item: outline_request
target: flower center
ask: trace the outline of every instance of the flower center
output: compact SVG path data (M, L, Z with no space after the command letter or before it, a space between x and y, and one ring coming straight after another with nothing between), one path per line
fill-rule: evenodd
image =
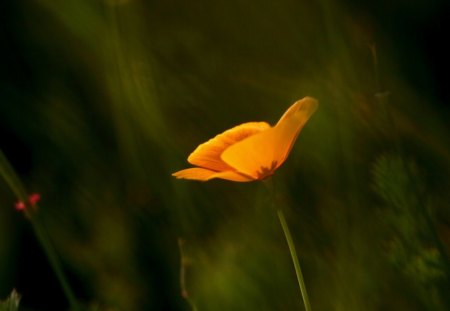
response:
M272 166L268 167L261 166L259 171L257 172L258 178L260 180L272 175L273 175L274 172L277 164L277 161L272 161L271 165Z

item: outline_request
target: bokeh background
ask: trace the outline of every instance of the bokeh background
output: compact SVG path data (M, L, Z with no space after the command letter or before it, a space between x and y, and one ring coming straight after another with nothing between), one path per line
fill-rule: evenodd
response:
M273 125L292 102L307 95L317 98L321 106L302 131L287 162L275 173L276 205L285 211L299 254L313 310L450 310L450 208L450 143L448 79L450 50L446 44L449 5L446 0L388 1L367 2L322 0L238 1L48 0L4 1L1 5L0 147L27 191L41 193L39 212L78 299L94 310L216 310L303 310L288 249L265 185L261 182L238 183L216 180L205 183L175 180L170 173L187 167L186 157L198 144L239 123L264 120ZM13 208L17 199L2 178L0 182L0 300L6 299L14 287L22 296L21 310L68 310L68 302L25 216Z

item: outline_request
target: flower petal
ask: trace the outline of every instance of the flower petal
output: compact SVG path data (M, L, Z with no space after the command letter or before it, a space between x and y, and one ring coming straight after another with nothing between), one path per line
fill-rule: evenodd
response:
M247 138L231 146L224 151L221 156L223 161L238 171L255 179L262 179L271 174L285 161L300 131L317 108L318 104L317 100L310 97L305 97L292 105L285 113L275 127L269 129L260 133Z
M181 170L172 174L172 176L176 177L178 179L187 179L204 181L209 180L211 175L212 175L218 172L202 168L190 168L182 170Z
M212 175L210 179L216 178L221 179L229 180L239 182L247 182L254 181L254 179L250 177L235 171L222 171L224 172L219 172L213 175Z
M239 141L266 130L270 128L269 124L265 122L249 122L234 127L218 135L206 142L198 146L188 157L188 162L194 165L216 171L232 171L233 169L221 159L220 155L222 154L225 149Z
M276 131L279 155L278 160L280 166L285 161L291 150L300 132L306 123L317 109L318 107L318 101L311 97L304 97L304 98L294 103L283 115L275 127Z
M253 181L253 179L242 174L238 173L234 171L230 171L218 172L207 169L201 168L188 168L190 169L185 169L172 174L172 175L179 179L186 179L203 181L207 181L214 178L224 179L234 181L240 182L244 182Z

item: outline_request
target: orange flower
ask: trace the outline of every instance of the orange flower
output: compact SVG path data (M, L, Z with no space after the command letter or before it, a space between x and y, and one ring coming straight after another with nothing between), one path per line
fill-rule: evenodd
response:
M248 122L229 129L197 147L188 157L188 162L198 167L185 169L171 174L177 178L204 181L217 178L240 182L246 182L260 180L272 175L285 161L299 133L312 114L317 110L318 102L314 98L306 97L292 104L273 128L267 122Z

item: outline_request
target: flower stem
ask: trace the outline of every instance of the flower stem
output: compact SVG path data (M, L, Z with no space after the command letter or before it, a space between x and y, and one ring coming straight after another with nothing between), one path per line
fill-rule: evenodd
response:
M24 213L31 223L35 234L45 253L54 271L72 310L77 311L82 310L65 276L60 262L56 252L50 240L49 235L45 229L45 228L38 219L39 215L37 212L38 206L33 205L24 209ZM0 149L0 177L3 177L6 182L18 199L20 201L25 204L27 197L27 193L19 178L10 164L8 160Z
M281 209L277 209L277 214L282 228L287 242L292 259L294 266L298 282L306 311L311 311L311 308L303 276L295 247L290 231L283 212Z
M37 220L38 215L32 211L28 211L27 215L31 223L35 233L47 257L52 268L56 275L58 280L69 303L71 310L76 311L81 310L80 306L69 284L63 271L62 265L52 244L45 228L38 219Z
M300 265L294 243L290 232L289 227L285 218L284 213L280 208L276 208L278 217L289 249L294 266L297 278L298 283L302 297L304 305L306 311L312 311L310 304L309 299ZM273 209L276 205L275 203L276 199L275 192L275 182L273 178L268 178L263 182L269 191L271 198L271 202Z

